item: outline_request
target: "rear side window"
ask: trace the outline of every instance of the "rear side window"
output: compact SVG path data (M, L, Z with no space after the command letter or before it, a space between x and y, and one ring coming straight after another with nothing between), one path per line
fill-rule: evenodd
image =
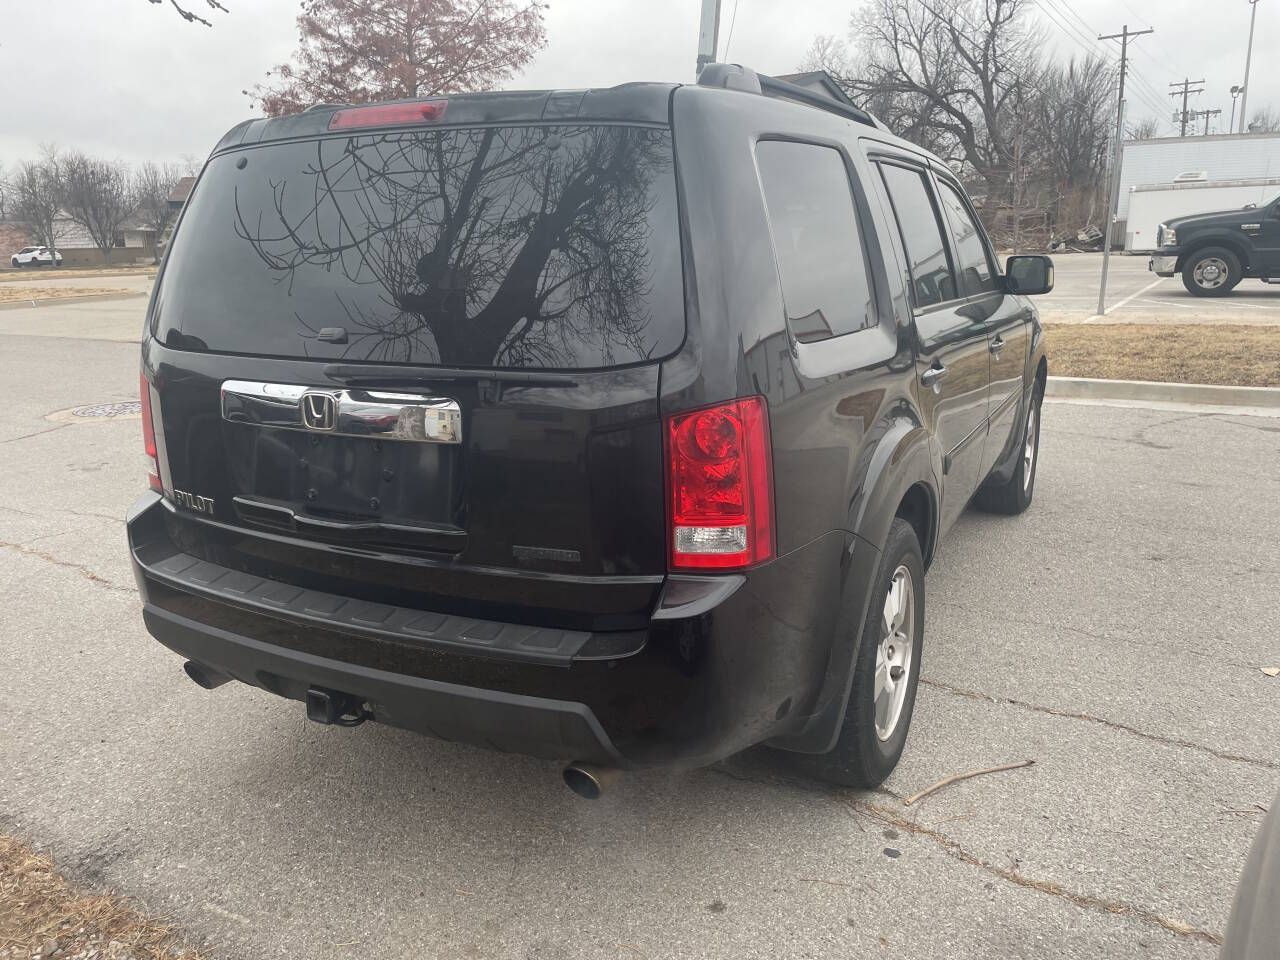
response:
M873 326L876 321L865 251L861 242L851 188L843 157L836 149L817 145L777 141L762 141L756 146L757 162L768 216L788 323L794 336L801 342L818 341Z
M946 250L943 231L923 172L883 162L880 167L895 212L908 260L915 305L921 308L956 298L956 287Z
M531 125L377 133L284 143L219 155L209 163L178 228L156 299L155 334L166 344L182 349L296 358L507 368L604 368L660 359L678 349L684 339L684 301L672 145L668 130L614 125Z
M951 226L956 245L962 295L967 296L991 292L996 289L996 278L984 239L966 203L955 187L945 180L939 179L939 196Z

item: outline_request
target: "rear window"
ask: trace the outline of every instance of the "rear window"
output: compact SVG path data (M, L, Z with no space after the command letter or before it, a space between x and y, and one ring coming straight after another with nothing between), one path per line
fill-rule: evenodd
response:
M656 129L605 125L538 126L397 132L294 142L219 155L208 164L175 236L157 295L154 331L165 344L182 349L285 357L458 366L555 369L602 368L658 359L677 350L684 338L682 271L670 132Z
M795 337L802 342L812 342L860 330L875 324L871 286L847 171L841 153L829 147L794 142L764 141L757 145L757 163L764 194L788 322Z

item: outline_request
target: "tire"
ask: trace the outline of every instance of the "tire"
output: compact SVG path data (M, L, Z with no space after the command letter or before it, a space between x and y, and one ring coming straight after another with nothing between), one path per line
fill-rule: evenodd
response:
M21 269L22 265L20 261L15 257L11 259L12 266L17 269Z
M1043 394L1043 388L1038 381L1034 388L1023 424L1021 454L1011 477L1000 485L982 485L975 498L976 505L981 509L989 512L1014 515L1024 512L1033 500L1036 471L1039 460L1038 452Z
M1229 249L1221 247L1206 247L1191 254L1185 262L1182 271L1182 278L1185 288L1194 295L1205 297L1226 295L1238 284L1242 276L1241 264L1237 255Z
M924 569L920 544L910 523L895 517L881 558L866 620L862 625L849 701L836 744L826 755L795 755L797 764L805 774L842 786L875 788L893 771L905 747L916 696L923 646L924 616ZM878 710L876 674L880 671L898 693L882 691L882 697L887 696L883 710ZM894 611L897 641L886 626L889 612ZM891 589L897 584L899 602L890 603ZM893 679L886 658L902 672Z

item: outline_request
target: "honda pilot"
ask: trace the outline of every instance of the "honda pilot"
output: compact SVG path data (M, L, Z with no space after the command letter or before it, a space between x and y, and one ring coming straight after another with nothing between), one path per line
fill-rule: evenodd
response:
M147 628L209 690L233 679L303 703L311 720L343 726L372 720L452 740L564 761L566 782L588 797L624 768L707 765L758 743L792 752L811 773L843 784L876 785L894 768L907 738L924 651L925 573L942 536L971 501L1011 515L1032 502L1046 368L1042 329L1026 295L1050 290L1053 265L1044 257L1010 257L1003 272L964 189L943 163L848 104L736 66L714 64L696 85L638 83L597 90L487 93L358 106L327 106L235 126L212 151L168 248L150 304L142 347L141 394L150 490L129 511L128 536Z

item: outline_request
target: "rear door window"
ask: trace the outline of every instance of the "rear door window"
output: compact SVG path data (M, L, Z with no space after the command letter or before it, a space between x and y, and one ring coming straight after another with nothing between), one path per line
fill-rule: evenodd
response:
M968 206L956 187L946 180L938 178L939 196L951 227L955 243L963 297L993 292L997 285L996 276L983 235Z
M801 342L813 342L875 326L876 316L869 273L844 157L835 149L819 145L779 141L762 141L756 146L757 162L767 211L788 323L794 336Z
M898 223L907 256L915 306L922 308L957 298L956 283L948 255L942 225L923 171L888 163L880 163L880 167Z
M660 359L678 349L684 339L684 299L671 135L669 130L615 125L534 125L390 132L289 142L230 152L211 159L177 229L156 299L155 334L168 345L183 349L269 356L455 366L556 369L606 368Z

